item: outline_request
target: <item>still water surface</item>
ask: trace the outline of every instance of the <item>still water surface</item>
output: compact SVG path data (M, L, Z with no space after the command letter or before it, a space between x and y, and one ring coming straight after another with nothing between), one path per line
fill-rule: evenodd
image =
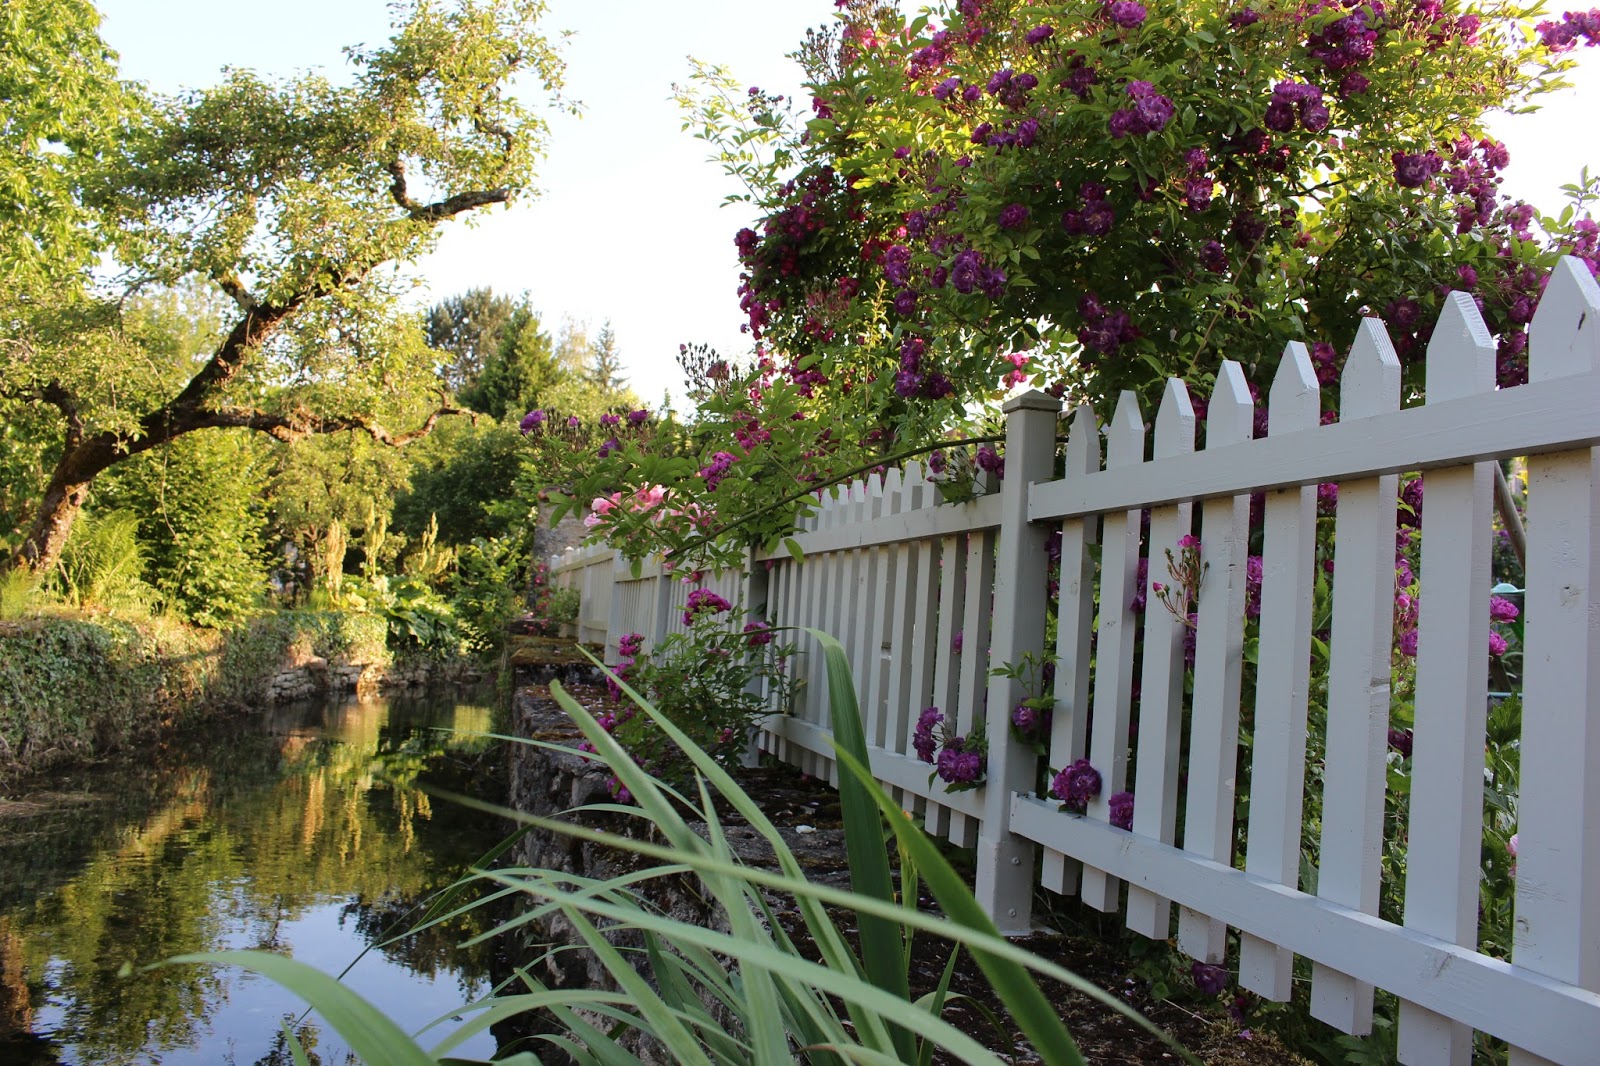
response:
M282 1020L299 1016L304 1004L274 984L236 970L183 966L125 975L179 953L236 948L279 951L335 974L373 945L423 897L447 885L506 832L498 820L429 798L418 782L491 797L483 770L499 762L473 734L491 730L489 702L434 697L288 706L228 722L153 751L35 783L28 793L0 798L0 1062L10 1066L267 1066L292 1062L281 1035ZM366 953L344 980L411 1031L488 990L491 947L462 951L455 946L476 930L466 921ZM354 1062L341 1040L312 1016L298 1034L320 1066ZM482 1033L454 1053L488 1059L494 1039Z

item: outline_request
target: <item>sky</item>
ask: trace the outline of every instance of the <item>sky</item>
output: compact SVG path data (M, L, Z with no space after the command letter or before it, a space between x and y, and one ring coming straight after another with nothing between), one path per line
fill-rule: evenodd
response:
M583 116L554 115L538 196L490 214L473 227L449 226L436 251L416 265L419 304L485 285L510 294L526 292L552 331L567 317L595 329L610 320L629 378L640 396L653 402L669 389L682 407L676 355L680 343L707 343L726 353L743 353L733 234L750 220L748 208L720 205L739 186L707 158L710 148L683 130L671 85L689 80L689 57L725 65L744 84L784 93L799 92L800 69L788 58L809 28L827 22L834 7L829 0L551 0L543 25L552 36L566 30L567 95L583 103ZM348 69L340 48L349 44L380 45L389 35L387 0L273 0L269 7L202 0L98 0L104 39L121 54L123 74L162 92L213 84L227 65L282 76L317 67L335 78ZM1550 211L1559 210L1561 185L1575 181L1584 164L1600 173L1600 140L1581 134L1600 112L1600 49L1579 49L1575 87L1553 96L1532 115L1496 116L1490 127L1512 150L1504 191Z

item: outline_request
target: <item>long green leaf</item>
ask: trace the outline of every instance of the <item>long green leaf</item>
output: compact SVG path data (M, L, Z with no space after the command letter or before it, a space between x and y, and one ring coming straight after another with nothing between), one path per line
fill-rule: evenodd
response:
M996 955L985 947L969 946L973 956L1017 1024L1022 1028L1047 1066L1084 1066L1085 1060L1067 1030L1033 978L1021 965ZM850 776L871 785L871 793L884 811L898 837L915 858L920 873L951 920L990 937L999 937L998 929L980 906L965 882L924 835L903 818L894 817L898 810L875 783L868 768L850 753L836 746L836 753Z
M237 966L269 978L312 1004L327 1023L347 1042L354 1053L367 1063L388 1066L437 1066L434 1058L421 1049L408 1035L363 998L333 977L301 962L270 952L240 950L189 954L177 956L159 965L198 964Z
M852 889L867 896L890 904L896 900L885 844L882 816L870 792L876 784L841 776L840 796ZM850 668L842 646L834 638L818 629L806 629L823 648L834 744L864 764L868 762L867 746ZM868 977L879 986L903 999L910 1000L905 928L899 921L875 915L859 916L861 955ZM897 1027L891 1032L896 1051L906 1063L916 1059L916 1040L912 1031Z

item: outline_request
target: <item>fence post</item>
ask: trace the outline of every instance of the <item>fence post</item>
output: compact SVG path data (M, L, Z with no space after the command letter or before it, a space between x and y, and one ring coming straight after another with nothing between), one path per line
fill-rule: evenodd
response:
M991 667L1018 662L1025 653L1042 654L1047 613L1046 585L1048 526L1029 524L1028 507L1031 485L1049 480L1054 473L1056 423L1062 404L1044 392L1032 391L1009 399L1002 409L1007 416L1006 447L1006 477L1001 486L1001 510L989 663ZM1007 936L1031 933L1031 905L1034 877L1034 847L1010 832L1009 823L1013 794L1033 790L1036 755L1011 736L1010 709L1027 694L1015 679L992 675L987 688L986 725L989 748L987 774L977 846L976 899Z

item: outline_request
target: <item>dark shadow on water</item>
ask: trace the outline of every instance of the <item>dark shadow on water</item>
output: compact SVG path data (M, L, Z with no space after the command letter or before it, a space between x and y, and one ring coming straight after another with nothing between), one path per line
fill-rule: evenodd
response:
M502 756L489 742L467 735L495 728L490 693L283 706L169 739L163 746L40 778L0 800L0 1062L22 1066L107 1066L135 1062L248 1066L292 1061L278 1031L282 1017L298 1015L303 1005L278 987L235 971L183 966L123 976L179 953L234 948L280 951L336 974L398 922L404 928L419 901L450 883L507 831L499 820L429 799L418 784L500 800ZM411 1030L486 990L490 948L457 949L488 917L473 916L368 952L346 981ZM313 1020L301 1034L314 1062L329 1066L349 1059L341 1040ZM494 1042L483 1036L460 1052L488 1057Z

